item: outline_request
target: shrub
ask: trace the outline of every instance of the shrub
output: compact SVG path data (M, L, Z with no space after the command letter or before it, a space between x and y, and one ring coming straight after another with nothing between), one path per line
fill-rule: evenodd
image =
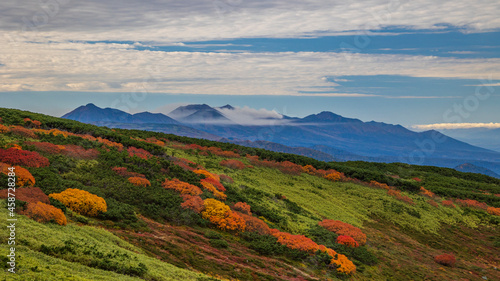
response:
M16 199L30 203L32 203L41 202L46 204L50 204L50 202L49 198L40 188L36 187L28 187L24 188L20 187L22 188L16 188ZM0 198L7 198L8 196L8 191L7 189L3 189L1 190L0 191Z
M339 235L337 238L336 242L339 244L340 244L353 248L355 248L359 247L359 243L351 237L349 236L343 235Z
M28 138L37 138L36 134L31 130L29 129L27 129L21 126L11 126L10 128L10 132L17 135Z
M98 150L94 149L86 149L80 146L71 144L67 144L69 145L65 145L61 152L64 155L75 158L89 160L96 159L99 157L100 153Z
M317 223L326 229L335 233L339 235L346 235L351 237L361 245L364 245L366 242L366 235L358 228L349 224L336 220L330 220L326 219L321 222Z
M36 168L49 166L49 160L36 152L33 152L11 148L7 149L0 149L0 161L6 163L13 165L18 165L30 167L36 167Z
M487 210L488 207L486 203L477 201L472 199L466 199L464 200L460 199L456 199L455 202L463 207L477 208L480 209Z
M200 188L196 186L179 180L175 178L171 180L165 179L166 180L162 183L163 188L170 189L174 190L182 194L199 195L203 193Z
M61 146L55 145L51 143L45 142L25 142L24 145L34 146L36 150L47 153L52 154L57 154L61 152L62 148L64 148L64 146Z
M118 175L129 178L130 177L135 177L146 178L146 176L142 174L134 172L128 171L127 172L127 168L123 167L113 167L112 170L118 174Z
M199 169L197 170L195 170L192 172L203 175L207 178L210 178L218 182L220 182L220 179L218 175L214 174L211 173L205 170Z
M30 186L34 186L35 184L35 179L30 172L26 169L19 166L14 166L15 170L16 178L16 186L19 187ZM7 176L9 172L8 168L12 166L0 162L0 173L6 174Z
M455 208L455 206L451 200L443 200L441 203L442 205L448 207Z
M218 227L222 229L234 231L244 231L246 226L244 221L242 217L235 213L230 210L229 206L217 200L209 198L204 200L204 205L205 209L202 213L202 217L208 220L214 224Z
M204 209L203 200L200 196L195 196L187 194L182 195L184 201L181 205L182 208L192 210L197 213L201 213L203 210Z
M221 181L229 183L234 183L234 181L230 176L224 175L219 175Z
M207 181L201 180L201 185L207 190L213 193L214 196L218 199L222 200L226 200L227 198L227 196L223 193L217 190L211 183Z
M0 124L0 133L6 133L10 131L10 129L6 126Z
M215 187L218 191L225 192L226 190L226 188L218 181L213 178L205 178L200 181L201 183L205 182L209 183Z
M150 181L144 178L140 177L132 177L128 178L128 181L133 184L137 186L146 187L151 185Z
M217 232L212 230L207 230L209 231L205 232L204 236L209 239L222 239L222 235L221 234Z
M488 207L487 210L488 213L493 215L500 216L500 208L492 207Z
M420 194L424 196L430 197L431 198L435 196L436 195L432 192L428 190L423 187L420 187Z
M61 210L53 206L40 202L30 203L26 206L26 210L21 213L39 222L48 222L53 220L60 225L66 225L67 221L65 216Z
M223 160L219 163L221 166L228 167L228 168L242 170L246 168L246 165L242 162L238 160L230 159L226 159L228 160Z
M129 147L127 150L128 153L130 157L136 156L138 157L146 160L152 157L153 155L149 152L141 148Z
M83 190L69 188L64 191L60 193L53 193L48 196L59 201L72 210L80 214L90 216L95 216L99 215L99 213L107 211L106 201L102 198L98 196Z
M227 241L220 239L212 239L210 240L209 241L210 245L215 248L227 248L229 244L228 243Z
M251 206L248 204L244 202L238 202L234 204L233 209L247 215L251 215Z
M246 227L245 228L246 231L253 232L257 233L261 235L267 235L271 234L271 230L267 224L262 220L256 217L242 213L238 213L238 216L239 215L244 219Z
M456 261L456 259L454 255L448 254L440 254L442 255L435 256L434 259L435 262L442 265L447 266L453 267L455 265Z

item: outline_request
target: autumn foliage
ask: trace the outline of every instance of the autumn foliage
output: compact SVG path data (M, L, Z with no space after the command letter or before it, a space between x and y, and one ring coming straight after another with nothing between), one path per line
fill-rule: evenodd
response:
M63 148L64 150L64 146L60 146L52 144L53 143L43 142L26 142L23 144L30 146L34 146L36 150L42 152L52 154L56 154L60 153Z
M26 208L22 213L30 218L35 220L39 222L47 222L53 220L60 225L66 225L67 221L65 216L63 212L59 209L53 206L40 202L34 203L29 203Z
M234 183L233 177L232 179L230 176L224 175L219 175L221 181L223 182L230 183Z
M439 264L452 267L455 265L456 261L456 259L454 255L448 254L442 254L434 257L434 261Z
M487 210L488 206L487 204L483 202L479 202L475 200L471 199L464 199L466 200L460 199L456 199L455 202L459 205L463 207L477 208L480 209Z
M28 138L37 138L36 134L31 130L23 127L21 126L11 126L10 128L10 132L19 136L20 136Z
M197 186L181 181L175 178L171 180L165 179L166 180L162 183L163 188L175 190L181 194L198 195L199 195L203 193L201 189Z
M6 133L10 131L10 129L6 126L0 124L0 133Z
M95 195L83 190L69 188L64 191L60 193L53 193L48 196L59 201L72 210L80 214L90 216L97 216L99 213L107 211L107 205L105 200L99 196Z
M201 213L204 209L203 199L199 196L195 196L187 194L183 194L182 197L184 201L181 205L182 208L186 209L190 209L197 213Z
M50 202L49 198L40 188L36 187L28 187L24 188L23 187L19 188L16 188L16 199L27 202L32 203L40 202L48 204L50 204ZM6 189L1 189L0 192L0 198L7 198L8 196L8 190Z
M136 156L143 159L147 159L146 160L152 157L152 154L145 150L141 148L129 147L127 150L128 153L130 157Z
M222 192L217 190L214 185L209 182L205 180L201 180L200 182L204 189L208 190L209 191L214 194L214 196L220 200L226 200L227 196Z
M30 172L26 169L19 166L14 166L15 170L16 178L16 186L19 187L30 186L34 186L35 184L35 179ZM7 164L0 162L0 172L6 175L8 175L9 172L8 168L12 166Z
M258 218L248 214L237 212L235 212L239 215L244 219L245 223L246 226L245 231L254 232L259 233L257 234L264 235L271 234L271 230L267 224L262 220Z
M222 160L219 164L222 166L227 167L233 169L243 170L244 169L247 167L244 163L238 160L232 159L225 159L227 160Z
M424 196L426 196L432 198L436 195L432 192L424 188L425 187L420 187L420 194Z
M218 190L222 192L225 192L226 190L224 186L218 181L213 178L206 178L199 181L202 183L204 182L212 184Z
M129 178L130 177L135 177L146 178L145 175L138 173L129 171L128 172L126 167L113 167L112 170L118 174L118 175Z
M36 168L49 166L49 160L36 152L21 150L13 148L7 149L0 149L0 161L6 163L13 165L18 165L30 167L36 167Z
M80 146L76 145L69 144L61 147L62 148L61 153L64 155L75 158L88 160L97 159L100 153L98 150L94 149L86 149Z
M207 219L214 224L219 228L226 230L232 231L241 232L245 230L246 226L244 219L239 215L235 212L231 211L229 206L218 200L209 198L204 200L204 211L201 213L203 218Z
M137 186L146 187L151 185L150 181L144 178L140 177L132 177L128 178L128 181L133 184Z
M343 245L354 248L359 247L359 243L351 237L346 235L339 235L337 238L336 242Z
M361 245L364 245L366 242L366 235L358 228L342 221L326 219L318 223L321 226L330 231L340 235L350 236L351 237Z
M244 214L251 215L251 206L248 204L244 202L238 202L234 204L233 209L240 212Z
M455 206L451 200L443 200L441 203L441 205L448 207L455 208Z
M488 213L492 215L500 216L500 208L492 207L488 207L487 210Z
M211 178L216 181L218 182L220 181L220 177L217 175L209 172L205 170L199 169L197 170L195 170L192 172L203 175L207 178Z

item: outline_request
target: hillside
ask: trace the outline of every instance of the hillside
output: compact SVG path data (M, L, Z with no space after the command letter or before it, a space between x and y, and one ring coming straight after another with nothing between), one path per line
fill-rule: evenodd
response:
M461 280L500 279L499 265L500 179L472 173L463 173L452 169L394 163L344 162L323 162L308 157L233 144L148 131L106 128L24 111L0 108L0 197L7 197L9 167L16 166L16 216L19 229L17 234L18 272L14 280L48 279L101 280L418 280ZM1 228L1 243L6 245L8 234L6 227ZM2 202L2 216L7 217L6 203ZM2 260L7 256L6 247L1 247Z

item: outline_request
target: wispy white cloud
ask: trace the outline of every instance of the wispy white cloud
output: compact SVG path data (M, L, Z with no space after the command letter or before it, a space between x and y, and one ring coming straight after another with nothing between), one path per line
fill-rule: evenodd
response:
M410 127L415 129L422 130L426 130L437 129L435 130L444 129L467 129L482 128L493 129L500 128L500 123L437 123L437 124L415 125L414 125Z
M281 122L283 117L284 116L274 110L260 109L256 109L246 106L242 107L234 107L234 109L222 108L216 109L221 112L225 116L231 120L241 125L267 125L274 124L277 122Z

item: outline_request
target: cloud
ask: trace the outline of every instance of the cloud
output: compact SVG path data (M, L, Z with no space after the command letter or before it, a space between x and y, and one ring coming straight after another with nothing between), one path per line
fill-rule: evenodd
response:
M234 107L233 109L223 108L217 108L217 110L231 120L239 124L244 125L267 125L276 124L276 122L282 123L283 115L282 115L274 110L260 109L254 109L247 106L242 107Z
M443 129L465 129L482 128L493 129L500 128L500 123L439 123L435 124L419 125L414 125L410 127L415 129L422 130L430 130L434 129L438 130Z

